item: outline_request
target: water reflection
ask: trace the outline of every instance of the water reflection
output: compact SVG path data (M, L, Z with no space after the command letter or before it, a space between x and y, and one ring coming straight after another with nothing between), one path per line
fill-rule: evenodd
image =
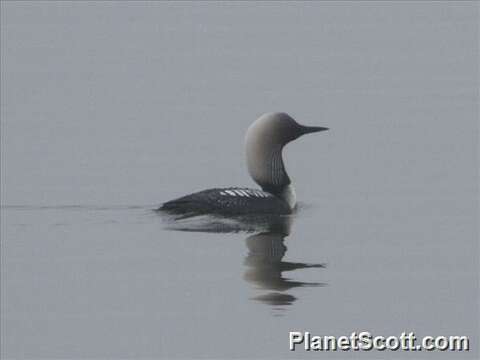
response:
M285 292L297 287L320 286L325 284L318 282L305 282L293 280L286 277L282 273L299 269L312 268L323 268L325 264L311 264L295 262L282 261L288 249L284 243L286 235L280 233L269 232L252 235L246 238L246 244L249 251L244 263L248 268L244 276L247 281L255 285L259 288L270 292L256 297L253 299L272 305L290 305L297 299L292 295Z
M248 251L244 261L247 268L244 274L244 279L263 293L251 299L270 305L275 308L283 308L292 304L298 299L288 292L294 288L305 287L316 287L326 285L320 282L305 282L291 279L284 274L295 270L311 268L325 268L323 263L308 263L284 261L287 250L284 239L291 235L293 216L246 216L234 218L225 218L209 216L197 216L188 218L164 218L168 229L178 231L208 232L221 233L241 232L254 233L246 237L245 241Z

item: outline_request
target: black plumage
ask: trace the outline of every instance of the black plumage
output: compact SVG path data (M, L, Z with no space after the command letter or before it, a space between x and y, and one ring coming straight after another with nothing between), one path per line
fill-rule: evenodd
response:
M164 203L158 210L174 214L211 214L234 215L261 214L290 214L292 211L287 203L282 199L270 193L260 190L234 187L228 188L218 188L208 189L181 197Z

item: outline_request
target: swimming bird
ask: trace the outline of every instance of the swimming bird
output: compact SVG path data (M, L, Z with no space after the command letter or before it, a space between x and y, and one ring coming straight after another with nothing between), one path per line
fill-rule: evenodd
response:
M294 211L296 204L296 196L291 180L286 171L282 155L282 151L285 145L305 134L329 130L325 127L301 125L285 112L263 114L247 130L245 140L246 157L248 170L251 177L262 189L256 189L237 187L207 189L166 202L157 210L167 212L167 213L188 215L207 214L234 215L261 214L290 214Z

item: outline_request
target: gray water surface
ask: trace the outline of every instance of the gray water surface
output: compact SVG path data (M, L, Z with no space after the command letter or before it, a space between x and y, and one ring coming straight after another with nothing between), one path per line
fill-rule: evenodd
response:
M89 2L1 2L1 196L1 358L388 358L479 358L478 163L479 10L476 2L247 3ZM306 136L285 148L285 162L300 201L298 214L280 220L288 225L243 227L228 222L211 229L211 219L196 219L173 225L153 211L161 202L212 186L255 186L245 170L243 142L244 131L255 118L268 111L286 111L303 124L331 127L328 132ZM320 353L288 350L288 331L307 331L319 335L345 335L363 330L386 336L412 331L418 336L467 335L471 341L471 352L350 352Z

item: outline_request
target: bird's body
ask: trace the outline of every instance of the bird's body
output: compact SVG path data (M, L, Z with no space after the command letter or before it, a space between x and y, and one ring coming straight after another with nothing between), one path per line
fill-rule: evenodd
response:
M283 147L289 142L304 134L326 130L328 128L302 126L285 113L269 113L262 116L253 123L247 131L245 142L248 171L255 182L260 185L262 189L253 189L236 187L208 189L178 198L163 204L159 210L175 214L213 214L228 215L265 214L289 214L294 211L296 203L295 191L285 168L282 156Z
M262 214L270 214L274 213L281 214L287 214L291 213L291 209L286 202L270 193L258 189L231 187L229 188L214 188L201 191L164 203L161 209L172 213L183 214L189 213L200 214L247 215L251 213L253 208L255 213Z

